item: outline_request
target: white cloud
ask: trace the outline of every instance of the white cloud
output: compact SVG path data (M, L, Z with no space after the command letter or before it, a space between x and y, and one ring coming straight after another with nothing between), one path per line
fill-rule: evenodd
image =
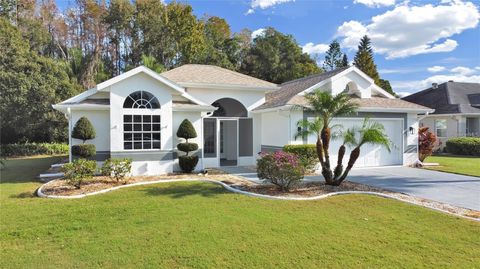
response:
M380 15L374 16L369 24L364 24L354 20L343 23L337 30L336 36L342 38L342 45L349 48L356 48L360 39L364 34L368 34L372 40L372 44L376 53L385 54L387 59L399 58L403 58L414 55L439 52L446 52L454 50L458 45L457 41L450 38L454 35L460 33L465 30L477 27L480 17L480 13L477 7L471 2L452 1L451 3L436 5L428 4L420 6L409 6L408 2L397 6L393 9Z
M397 95L401 98L405 97L412 94L411 92L396 92Z
M467 67L461 66L459 66L452 69L451 68L451 72L466 76L470 75L476 72L476 70Z
M257 37L258 36L263 35L263 34L265 30L264 28L260 28L252 32L251 37L253 39Z
M327 44L315 44L311 42L309 42L302 47L302 51L305 53L312 54L320 54L324 53L329 49L329 45Z
M395 4L395 0L354 0L353 3L356 4L362 4L367 6L371 8L377 7L387 6L391 6Z
M263 9L265 9L282 3L291 2L295 0L252 0L250 5L252 9L258 8Z
M254 13L254 9L251 8L246 11L248 12L245 12L245 15L249 15Z
M428 72L435 73L443 71L446 69L444 66L434 66L427 68L427 70Z
M450 74L448 75L435 75L427 78L423 80L413 81L391 81L392 87L395 91L402 91L415 92L426 89L432 85L432 83L436 83L440 84L451 80L457 82L469 82L480 83L480 75L473 75L469 76L460 74Z
M480 66L478 66L474 68L477 70L480 70Z

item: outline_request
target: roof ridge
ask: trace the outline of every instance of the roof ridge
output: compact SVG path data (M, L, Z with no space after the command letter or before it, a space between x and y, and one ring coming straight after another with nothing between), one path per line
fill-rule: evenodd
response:
M272 83L272 82L261 79L251 76L235 71L225 68L219 66L211 65L205 65L203 66L207 66L215 68L221 70L226 71L236 76L243 77L251 79L259 80L260 81L265 82L276 85L276 86L279 84Z

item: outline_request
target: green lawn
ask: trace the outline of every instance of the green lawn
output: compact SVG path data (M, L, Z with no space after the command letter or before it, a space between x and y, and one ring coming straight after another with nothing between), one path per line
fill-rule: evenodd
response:
M31 194L40 184L33 178L57 158L8 160L6 170L2 171L0 189L0 245L0 268L136 268L140 267L159 268L312 268L316 267L357 268L399 267L404 268L474 268L480 265L480 224L400 202L376 197L354 195L334 197L318 201L273 201L233 194L214 184L189 182L151 185L124 189L97 196L72 200L62 200L35 198Z
M480 157L469 157L447 156L431 156L426 159L426 162L435 163L439 163L440 166L436 166L426 167L428 169L447 172L466 175L479 176L480 178Z

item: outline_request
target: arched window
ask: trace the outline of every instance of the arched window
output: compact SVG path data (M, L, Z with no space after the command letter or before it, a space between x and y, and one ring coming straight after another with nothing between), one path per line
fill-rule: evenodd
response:
M161 148L161 119L159 111L151 111L145 109L161 109L158 99L150 93L146 91L136 91L129 95L124 101L123 108L130 109L144 109L146 110L125 110L126 114L123 115L123 123L124 145L125 150L157 150Z
M136 91L129 95L125 100L123 106L123 108L144 109L159 109L160 105L158 100L155 96L150 93L146 91Z

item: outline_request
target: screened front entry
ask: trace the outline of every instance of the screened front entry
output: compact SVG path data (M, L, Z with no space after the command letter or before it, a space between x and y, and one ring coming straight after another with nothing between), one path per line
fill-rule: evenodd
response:
M204 157L207 163L211 166L234 166L241 165L246 161L244 160L253 158L253 123L252 118L247 117L247 111L243 105L234 99L229 98L225 98L216 101L211 105L219 107L211 117L205 118L203 123L204 139Z

